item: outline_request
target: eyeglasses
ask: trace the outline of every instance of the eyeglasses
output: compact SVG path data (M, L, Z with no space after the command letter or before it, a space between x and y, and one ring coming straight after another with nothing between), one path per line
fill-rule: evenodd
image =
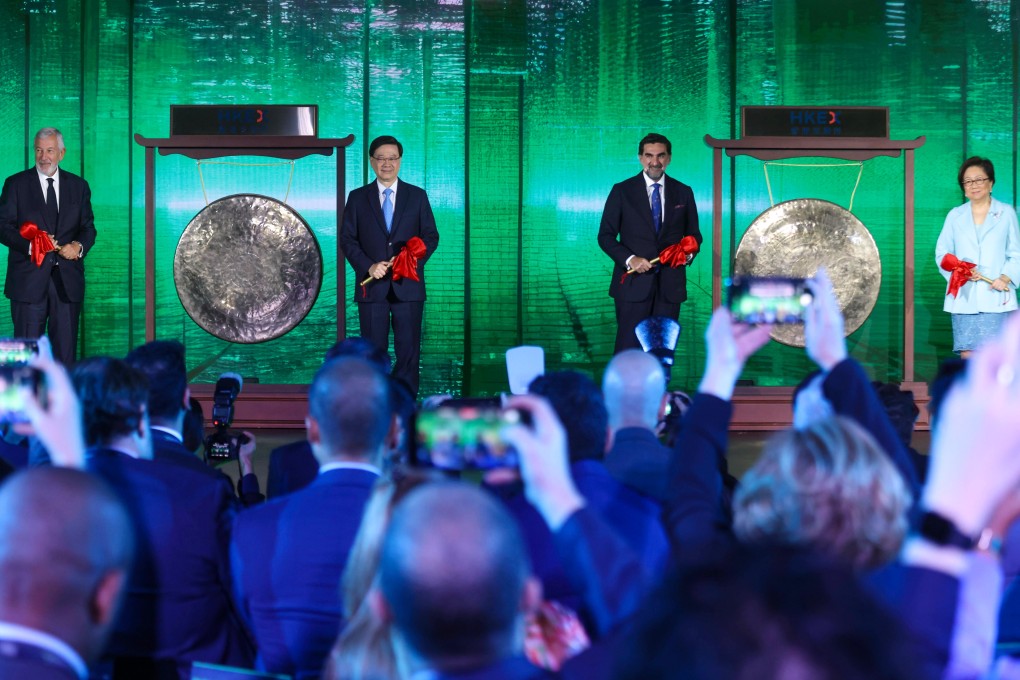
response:
M967 187L980 186L986 183L990 179L987 177L982 178L976 178L968 180L963 181L963 185Z
M372 158L379 163L395 163L399 161L401 157L400 156L392 157L377 157L373 156Z

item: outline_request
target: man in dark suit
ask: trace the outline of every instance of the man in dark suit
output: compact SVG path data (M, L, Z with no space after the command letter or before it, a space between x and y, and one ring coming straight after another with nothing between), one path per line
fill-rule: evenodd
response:
M153 341L135 348L126 356L126 362L146 376L148 383L148 408L154 459L189 468L214 479L228 488L234 494L232 482L223 472L207 464L186 448L183 442L184 420L190 409L190 389L188 388L184 346L176 341ZM237 491L244 506L253 506L265 500L259 489L259 484L253 468L252 459L255 449L255 436L246 431L247 443L241 445L238 460L241 473Z
M0 194L0 241L9 248L5 293L10 300L15 336L34 338L48 333L55 358L68 365L74 361L80 312L84 297L85 281L83 260L96 239L89 186L83 179L58 167L65 154L64 138L56 128L43 128L34 136L36 166L7 178ZM55 250L46 253L38 265L34 260L43 254L32 250L32 242L21 235L20 230L27 223L33 223L48 236Z
M555 676L529 664L522 654L525 615L536 608L541 600L541 587L531 575L527 555L515 522L497 502L473 486L458 481L428 484L412 491L395 509L381 549L378 588L369 595L376 611L394 626L429 679L520 680Z
M100 357L82 360L76 364L72 379L81 405L87 453L87 469L107 481L128 509L139 544L138 555L129 577L124 605L115 625L107 651L113 663L114 678L189 679L192 661L249 667L254 657L253 645L230 598L229 539L236 505L228 487L203 473L174 464L152 459L151 437L146 407L148 392L145 376L119 359Z
M638 323L650 316L663 316L678 320L680 304L687 299L686 280L686 266L672 267L650 263L664 248L679 243L686 236L692 236L700 246L702 240L693 192L690 187L664 174L671 160L671 143L663 135L651 133L640 141L638 156L644 170L637 176L614 185L606 202L599 229L598 245L615 263L609 294L614 298L618 328L614 352L641 347L634 332ZM690 264L694 256L689 256L686 265Z
M666 402L666 385L665 374L659 360L647 353L639 350L627 350L614 356L607 366L603 378L603 392L613 442L605 457L605 466L614 477L628 486L658 501L665 501L668 496L668 475L671 457L670 450L659 441L655 429L662 416Z
M51 467L28 470L14 476L0 487L0 678L31 678L43 680L83 680L87 674L86 665L98 659L118 609L132 557L134 543L130 521L123 505L101 480L78 470Z
M399 141L390 135L373 139L369 149L370 162L377 180L352 191L348 198L341 227L340 240L346 257L353 269L358 282L371 278L367 284L356 286L354 296L358 305L361 334L384 352L388 350L391 321L393 330L395 359L393 375L405 381L418 396L422 318L426 293L424 274L425 264L440 242L435 220L425 190L398 179L403 149ZM424 241L425 253L417 259L415 268L416 278L394 270L399 261L395 259L414 236ZM401 273L399 280L395 280L395 273Z
M376 481L387 435L392 425L387 376L363 359L342 356L325 363L317 373L309 390L308 440L320 465L317 478L307 487L238 515L231 548L237 602L254 630L258 648L257 668L275 673L283 673L299 678L318 677L342 626L343 603L337 590L367 502Z

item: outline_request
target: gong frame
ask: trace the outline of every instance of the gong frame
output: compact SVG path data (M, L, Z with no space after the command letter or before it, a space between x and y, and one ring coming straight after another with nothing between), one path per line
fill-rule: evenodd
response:
M718 139L706 134L703 141L713 150L712 217L712 292L713 310L722 303L722 254L723 150L730 159L730 186L734 188L736 181L735 159L739 156L748 156L763 161L781 160L803 157L819 157L853 161L870 160L877 157L904 157L904 197L903 370L902 387L912 391L919 406L927 401L927 384L915 381L914 332L915 305L914 296L915 263L914 202L915 151L926 143L926 136L920 136L912 140L853 137L827 138L762 136L743 139ZM775 429L787 425L789 407L789 397L793 388L736 388L737 416L743 411L750 429ZM729 258L732 269L735 234L735 196L730 196L731 232ZM917 424L918 429L928 429L927 409L922 408ZM756 405L762 407L760 423L748 410ZM745 398L744 409L740 405L741 397ZM785 403L775 403L775 397ZM778 413L786 414L779 420Z
M156 177L155 150L159 150L160 155L182 155L197 160L235 156L257 156L293 160L313 155L331 156L336 152L336 229L339 236L345 205L346 161L345 149L354 142L353 133L343 138L322 138L303 136L265 136L243 135L220 136L200 135L178 135L167 138L147 138L135 133L134 141L145 148L145 337L146 343L156 338L155 309L155 221ZM339 237L337 239L337 282L337 340L345 338L346 298L345 259Z

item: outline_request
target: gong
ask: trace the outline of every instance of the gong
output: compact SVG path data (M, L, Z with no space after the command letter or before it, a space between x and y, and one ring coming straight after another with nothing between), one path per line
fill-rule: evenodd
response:
M253 194L237 194L220 199L208 205L192 219L179 240L174 260L174 281L181 302L188 315L202 328L216 337L233 342L250 344L274 339L286 333L303 320L315 303L322 281L323 262L319 246L309 226L295 210L275 199Z
M874 239L861 221L849 211L836 204L818 199L796 199L777 204L756 217L740 240L735 256L734 275L799 277L811 278L821 265L826 268L845 319L845 335L849 335L860 327L871 313L877 300L881 278L881 261ZM774 325L770 337L783 344L799 347L805 347L803 324Z

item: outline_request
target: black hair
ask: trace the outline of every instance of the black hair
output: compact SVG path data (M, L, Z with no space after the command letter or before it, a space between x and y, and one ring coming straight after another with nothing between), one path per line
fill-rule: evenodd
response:
M972 167L980 167L986 175L989 181L994 184L995 180L995 173L993 163L988 159L977 156L973 156L966 159L961 166L958 172L958 183L962 190L964 187L964 176L966 171Z
M644 147L649 144L661 144L665 145L667 154L672 155L671 142L664 135L657 133L648 133L640 142L638 155L641 156L644 152Z
M385 135L374 138L370 144L369 151L369 155L374 157L375 152L380 146L387 145L395 145L398 149L398 156L402 157L403 151L402 145L395 137L388 135Z
M72 374L72 382L81 404L85 441L88 446L103 445L118 437L130 434L138 429L145 416L148 397L148 385L145 375L122 360L109 357L93 357L77 361Z
M536 377L529 385L528 393L545 397L550 403L567 433L569 456L571 461L586 459L604 459L608 426L608 414L602 392L592 379L586 375L575 371L557 371Z
M185 358L185 348L180 342L163 340L149 342L134 348L126 357L127 364L143 373L146 377L149 385L148 404L148 411L151 418L171 419L177 417L184 408L184 398L187 388L187 372Z

